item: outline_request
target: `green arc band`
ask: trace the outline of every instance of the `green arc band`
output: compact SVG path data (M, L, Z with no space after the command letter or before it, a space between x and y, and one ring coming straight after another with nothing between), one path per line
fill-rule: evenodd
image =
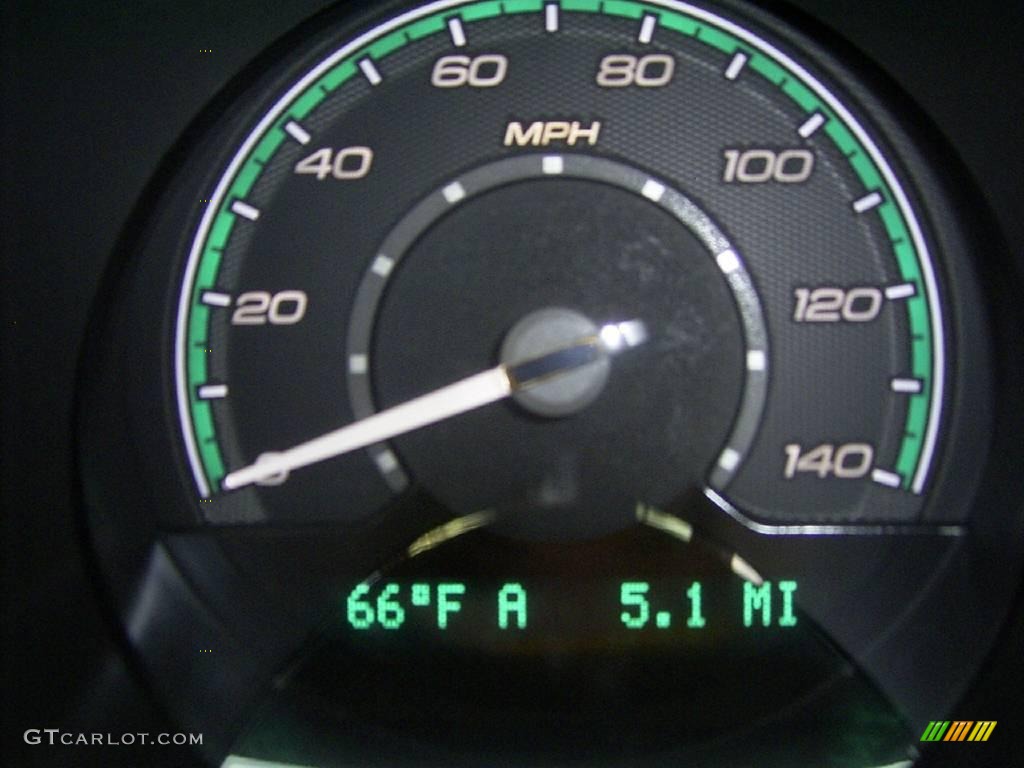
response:
M473 2L442 0L393 19L353 42L321 64L279 100L250 135L220 183L201 224L189 260L179 313L176 364L179 410L189 458L201 497L218 488L225 472L211 404L199 399L197 389L208 381L207 356L211 310L200 302L203 292L216 287L223 251L231 236L237 216L231 209L233 202L244 200L287 137L285 124L301 121L359 72L357 61L366 57L379 62L401 48L432 35L446 33L448 19L459 18L465 23L512 14L544 14L546 5L556 4L565 13L599 14L637 20L653 14L661 27L694 39L730 56L745 53L749 69L771 82L809 117L818 112L827 120L822 131L844 155L865 190L879 192L884 200L875 210L888 237L902 280L916 289L906 302L911 340L911 375L922 382L921 392L909 395L905 429L894 467L906 490L922 492L937 439L944 359L935 280L922 235L901 189L867 135L820 83L778 51L724 19L682 3L623 0L513 0Z

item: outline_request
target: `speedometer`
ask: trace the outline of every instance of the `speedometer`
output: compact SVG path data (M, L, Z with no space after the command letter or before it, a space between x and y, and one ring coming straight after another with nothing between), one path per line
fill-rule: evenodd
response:
M94 543L132 642L178 717L218 725L210 756L336 765L635 763L705 765L792 765L796 755L863 767L913 761L922 728L948 712L987 647L968 631L1002 615L1021 559L1014 515L982 501L1001 487L985 461L997 422L992 340L972 262L988 241L924 134L888 107L890 95L797 28L744 4L575 0L452 0L361 14L330 12L294 35L225 98L151 207L96 346L82 417L82 469ZM982 582L990 598L961 615Z
M930 248L891 163L836 95L776 47L708 11L627 4L610 8L526 5L436 8L378 29L328 56L272 106L221 177L190 250L178 314L176 381L192 471L201 494L218 489L230 468L486 367L509 330L538 310L581 313L594 321L641 316L654 336L632 383L648 393L621 392L610 409L587 409L596 423L639 403L649 411L605 437L616 442L648 493L663 498L702 480L745 512L773 522L897 522L914 519L934 455L945 372L941 305ZM366 457L320 468L245 507L271 517L336 516L332 497L375 474ZM369 456L388 486L400 491L413 469L382 441ZM561 452L569 422L532 428ZM424 463L443 463L433 434L423 435ZM471 449L479 458L471 477L486 478L495 454ZM479 444L479 427L464 418L459 444ZM346 514L369 512L383 499L370 492ZM512 417L485 430L499 434L527 423ZM485 488L461 510L490 502ZM288 376L325 392L286 387ZM297 503L302 484L316 497ZM310 408L279 401L298 395ZM340 345L323 345L329 327ZM534 483L549 469L541 460Z

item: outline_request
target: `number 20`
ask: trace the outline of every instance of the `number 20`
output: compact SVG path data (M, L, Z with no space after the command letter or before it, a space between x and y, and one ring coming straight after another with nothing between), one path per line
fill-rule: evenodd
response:
M238 326L256 326L269 324L277 326L294 325L300 322L304 317L309 299L304 291L287 290L274 294L261 291L243 293L238 297L235 310L232 316L232 324Z

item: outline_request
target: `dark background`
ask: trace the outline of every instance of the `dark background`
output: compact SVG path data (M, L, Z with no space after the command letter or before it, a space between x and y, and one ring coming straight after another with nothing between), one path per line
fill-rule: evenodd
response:
M175 732L130 673L100 609L83 557L72 462L72 410L76 368L95 293L120 234L162 159L207 103L252 59L286 31L328 4L313 0L136 2L17 0L0 10L0 175L2 282L0 457L3 590L2 754L7 765L191 765L195 757L182 748L23 747L25 728L55 728L75 732ZM789 17L799 8L851 43L895 80L958 152L996 218L1018 265L1024 260L1024 4L993 0L800 0L770 7ZM988 745L953 745L931 752L936 765L1013 765L1012 750L1024 729L1024 712L1016 701L1023 683L1024 614L1019 598L1013 617L971 696L950 716L1000 720Z

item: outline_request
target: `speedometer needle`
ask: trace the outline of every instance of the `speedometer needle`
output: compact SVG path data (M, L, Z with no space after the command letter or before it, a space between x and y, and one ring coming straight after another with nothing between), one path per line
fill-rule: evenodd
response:
M499 365L407 401L278 453L266 454L253 463L228 474L221 483L225 490L234 490L419 429L500 400L514 393L559 377L597 361L605 354L612 354L643 343L648 336L643 321L633 320L604 326L596 334L578 339L561 348L519 363Z

